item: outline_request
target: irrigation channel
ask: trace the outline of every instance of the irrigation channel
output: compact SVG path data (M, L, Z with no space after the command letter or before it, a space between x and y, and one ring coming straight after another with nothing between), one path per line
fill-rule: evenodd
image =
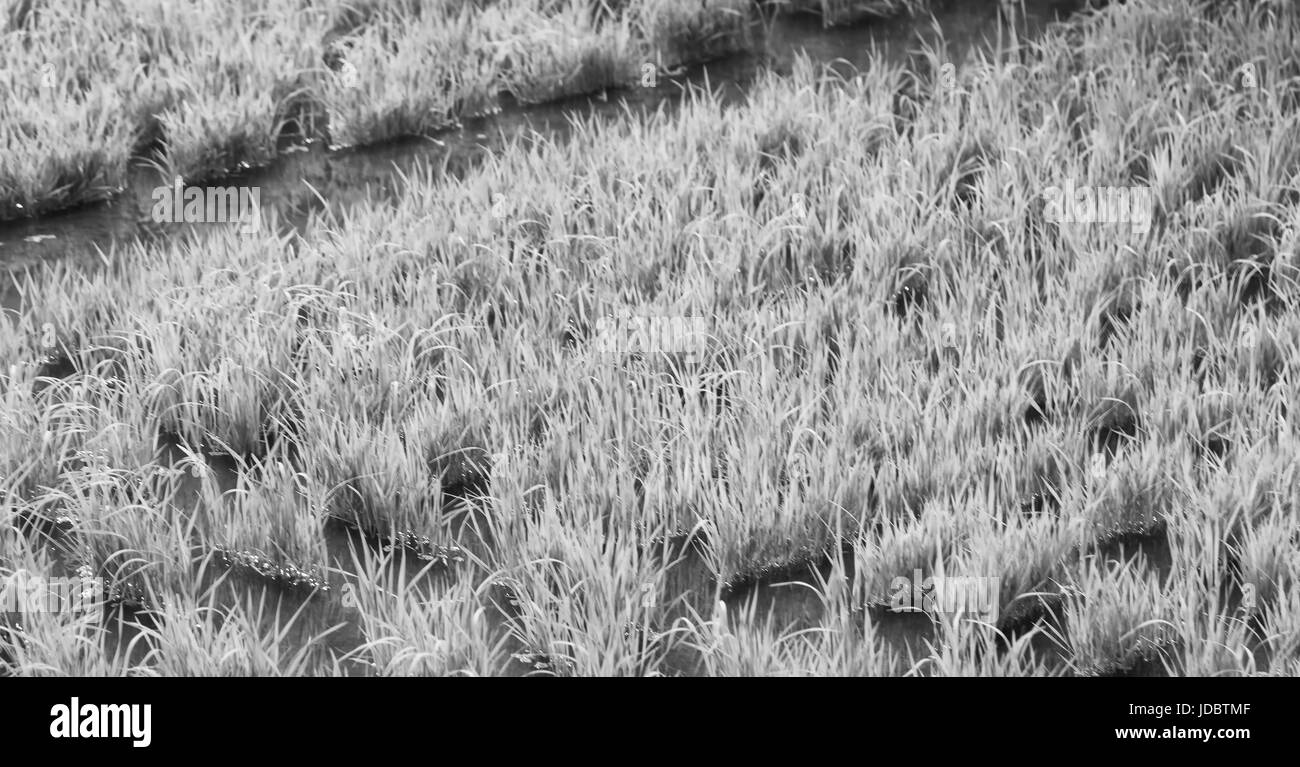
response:
M816 15L780 15L756 21L754 52L708 63L660 80L652 87L634 87L531 106L504 103L491 115L465 119L459 127L432 135L361 147L331 148L318 141L282 156L269 166L245 170L207 185L260 187L262 209L279 228L302 232L312 212L324 207L341 208L359 200L400 193L402 177L426 172L458 174L519 139L535 135L562 142L569 137L572 119L631 120L662 109L672 111L690 88L713 89L728 104L743 100L755 79L764 71L789 72L800 55L850 74L869 66L874 54L887 62L902 62L923 43L943 40L952 61L962 61L1006 33L995 3L951 0L935 4L932 17L882 20L847 27L827 28ZM185 224L154 224L149 217L153 189L171 183L143 161L133 169L128 186L113 200L45 217L0 223L0 268L14 274L67 258L90 270L102 263L98 255L133 241L197 235ZM670 570L669 588L699 596L689 608L707 614L720 596L727 610L753 610L760 621L770 619L775 626L817 626L821 603L809 585L836 567L852 568L852 561L821 563L721 588L687 539L663 542L665 554L679 563ZM270 587L268 620L279 620L305 607L291 634L304 640L316 638L329 627L340 626L323 641L343 654L365 641L361 628L337 594L344 593L354 557L373 545L338 526L329 531L330 562L321 582L329 587L325 600L305 589ZM925 614L877 612L878 630L902 651L923 655L934 628ZM1017 36L1023 43L1085 4L1080 0L1030 0L1023 5ZM422 586L437 594L455 574L456 566L429 567L429 557L408 557L405 566L409 573L425 570ZM226 457L208 456L209 466L224 491L236 487L235 463ZM13 279L5 279L0 302L8 313L25 311ZM525 648L514 648L519 674L546 668L546 659L531 656ZM232 599L259 579L246 573L228 578L224 586ZM109 640L118 645L132 635L120 619ZM668 667L690 674L691 659L670 659ZM504 614L487 618L499 626L508 619ZM198 502L198 481L193 482L191 501ZM1151 541L1132 541L1127 544L1147 549ZM173 448L169 457L180 460L181 452ZM1145 552L1160 561L1159 552Z

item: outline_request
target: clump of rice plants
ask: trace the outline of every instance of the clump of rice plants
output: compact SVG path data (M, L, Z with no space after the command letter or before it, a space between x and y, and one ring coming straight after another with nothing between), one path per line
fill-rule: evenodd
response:
M304 475L292 470L286 461L270 458L260 464L254 480L252 467L244 466L238 472L234 489L218 495L216 483L202 471L205 519L204 536L223 564L266 580L301 589L330 589L323 572L327 559L324 531L326 496L324 488L311 486Z
M428 577L435 565L430 562L413 574L408 568L393 566L405 555L399 551L378 552L364 549L354 550L352 571L358 576L342 586L358 614L363 641L340 660L344 666L358 666L366 672L381 675L453 675L486 676L507 674L511 663L511 638L505 627L504 616L492 601L490 580L478 577L457 577L450 585Z
M798 13L813 13L819 15L826 26L850 24L867 19L888 18L907 15L919 15L926 11L929 5L928 0L774 0L773 5Z
M720 56L747 50L751 45L751 4L734 0L711 0L699 4L680 0L651 0L637 8L638 21L651 48L665 67L672 68L706 61Z
M124 62L130 58L129 45L113 36L106 9L95 8L81 20L67 8L45 8L38 16L0 34L0 221L39 215L108 198L124 187L134 128L122 117L124 94L131 92L132 72Z

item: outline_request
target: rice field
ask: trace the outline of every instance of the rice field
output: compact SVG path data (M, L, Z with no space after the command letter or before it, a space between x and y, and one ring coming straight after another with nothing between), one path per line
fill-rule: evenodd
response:
M738 102L701 88L646 119L577 120L566 141L522 137L461 174L410 173L399 194L311 212L306 226L205 226L200 236L141 242L104 254L99 269L60 260L21 276L21 304L0 327L0 572L98 579L100 611L0 612L0 673L16 675L307 675L1290 676L1300 671L1300 456L1290 401L1300 384L1299 73L1294 59L1300 12L1278 3L1133 0L1080 13L1032 42L1008 37L966 61L927 45L902 65L879 60L851 75L803 58L789 74L768 73ZM201 42L157 39L156 75L175 102L161 113L92 96L117 92L105 66L45 128L0 111L0 131L37 149L0 169L25 209L46 210L112 188L143 128L126 115L154 114L172 170L186 178L271 159L280 148L286 76L306 83L334 142L360 143L431 130L503 89L523 103L639 78L646 44L667 55L655 67L739 49L729 20L753 11L739 2L573 5L520 2L318 4L240 0L261 25L179 24L248 78L236 98ZM123 25L108 3L33 4L36 21L9 18L28 68L71 7ZM62 158L87 151L96 176L54 186ZM175 28L142 12L121 46ZM982 599L942 605L943 584L978 584ZM329 50L342 79L313 82L305 72ZM121 56L84 35L67 60ZM236 13L200 0L184 13Z
M406 0L387 2L372 0L197 0L180 4L161 0L7 0L8 14L0 28L0 145L6 149L0 169L0 221L37 215L111 198L125 187L133 162L197 183L266 163L318 140L337 146L376 144L397 137L427 135L472 116L499 111L502 95L515 102L536 103L635 83L687 65L748 49L755 8L742 0L499 0Z

